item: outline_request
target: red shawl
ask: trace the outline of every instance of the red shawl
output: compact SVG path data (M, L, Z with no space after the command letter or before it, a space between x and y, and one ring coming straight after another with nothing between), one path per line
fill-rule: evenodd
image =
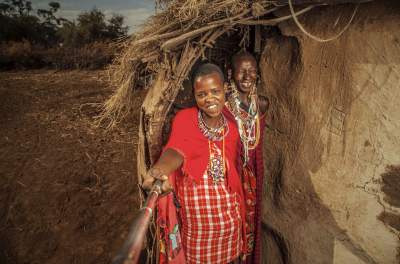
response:
M265 114L260 119L260 137L259 142L256 148L249 150L249 159L248 166L255 176L256 178L256 199L254 222L255 226L254 235L254 247L252 255L246 259L246 263L258 264L261 260L261 208L263 188L264 179L263 152L262 150L263 146L263 136L265 124ZM235 118L231 112L226 108L224 108L224 115L232 122L236 123ZM244 166L239 164L238 169L241 174L243 173L241 169ZM238 151L241 152L241 147Z
M189 179L195 182L199 180L202 176L207 167L209 160L209 149L208 140L201 132L198 126L198 111L197 107L192 107L178 112L174 119L169 140L164 150L170 148L176 150L185 158L182 167L170 175L171 182L173 182L175 191L179 191L180 186L183 179ZM238 194L240 198L241 217L245 220L245 213L244 198L240 176L237 171L238 163L240 159L238 155L239 153L240 140L235 121L227 118L229 131L225 138L225 155L227 162L227 184L230 191ZM164 238L168 239L169 234L173 231L174 226L179 223L178 214L169 212L174 205L173 200L174 198L172 194L160 199L158 213L158 222L159 226L163 226L164 234ZM169 256L174 255L173 250L167 248L170 243L165 242L165 248L168 258L161 256L160 263L173 263L174 259ZM222 148L222 141L216 143L221 150ZM175 255L179 256L179 252ZM243 240L244 244L247 241Z

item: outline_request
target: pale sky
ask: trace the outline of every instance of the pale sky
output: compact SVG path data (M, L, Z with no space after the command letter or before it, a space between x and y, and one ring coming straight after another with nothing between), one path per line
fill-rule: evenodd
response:
M83 11L88 11L95 7L104 12L108 18L113 13L124 15L125 19L125 25L129 25L129 32L134 32L137 27L144 22L146 18L155 13L155 0L99 0L95 1L85 0L30 0L34 9L41 8L48 9L48 3L52 1L60 3L61 7L55 16L60 16L72 21L72 20L76 19L77 15Z

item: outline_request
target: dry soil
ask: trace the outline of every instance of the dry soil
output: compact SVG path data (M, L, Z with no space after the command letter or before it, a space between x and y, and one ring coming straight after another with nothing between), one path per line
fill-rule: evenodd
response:
M137 116L133 115L128 122L118 129L107 133L104 128L98 128L93 125L94 118L98 113L98 103L104 101L113 91L107 86L105 71L78 71L58 72L57 71L0 72L0 263L108 263L120 246L138 207L137 189L135 185L135 159ZM137 96L138 103L142 96Z

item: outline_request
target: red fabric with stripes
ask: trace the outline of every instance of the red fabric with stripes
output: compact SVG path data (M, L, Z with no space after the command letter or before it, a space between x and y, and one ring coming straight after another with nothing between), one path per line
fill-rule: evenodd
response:
M182 208L180 213L182 222L182 242L185 249L186 263L229 263L238 257L241 252L241 231L242 223L240 213L240 206L237 195L229 192L225 181L215 183L205 170L203 177L196 183L185 180L181 183L182 188L179 188L178 196L181 203ZM212 144L214 151L221 152L216 145Z

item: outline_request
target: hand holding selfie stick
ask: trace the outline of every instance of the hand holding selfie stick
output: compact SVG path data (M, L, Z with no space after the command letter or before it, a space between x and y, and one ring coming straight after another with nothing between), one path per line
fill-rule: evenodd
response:
M162 186L163 182L160 180L156 180L153 186L150 191L148 196L145 202L145 206L140 209L139 215L135 219L132 225L126 241L125 242L123 247L117 256L113 258L112 264L137 264L143 245L146 233L152 217L153 211L156 205L158 197L162 192Z

